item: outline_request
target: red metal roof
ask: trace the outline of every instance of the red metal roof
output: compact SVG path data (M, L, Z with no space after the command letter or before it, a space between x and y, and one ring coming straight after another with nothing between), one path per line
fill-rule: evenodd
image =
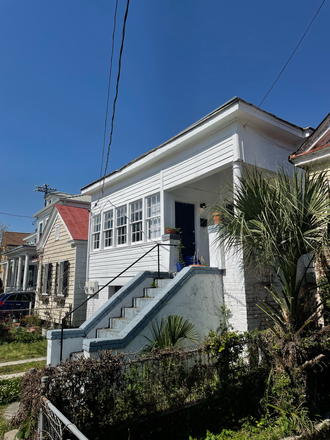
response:
M71 235L73 240L87 240L88 238L89 216L89 212L87 208L80 208L71 206L54 204L55 206L68 229Z

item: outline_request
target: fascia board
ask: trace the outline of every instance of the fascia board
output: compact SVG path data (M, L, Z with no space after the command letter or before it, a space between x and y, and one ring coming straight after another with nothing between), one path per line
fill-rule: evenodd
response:
M240 110L247 114L247 121L256 124L258 120L261 121L266 122L271 125L278 128L290 133L300 138L300 139L304 139L306 130L290 123L271 114L260 109L256 109L256 107L249 105L243 102L240 102ZM242 120L242 116L240 119Z
M70 240L73 240L73 238L68 228L61 215L59 214L61 213L58 213L59 217L61 220L70 238Z
M59 213L58 213L57 209L53 205L53 209L49 217L43 234L37 245L37 251L39 252L43 249L47 242L53 226L56 220Z
M110 184L124 177L126 178L141 168L146 166L150 167L152 162L156 162L172 153L174 149L176 150L183 148L187 143L192 142L197 138L202 135L202 137L206 136L210 132L214 130L216 125L228 125L228 118L232 119L236 118L234 114L239 108L239 103L235 103L234 105L222 111L221 113L214 116L192 130L173 140L168 142L167 144L151 152L144 157L131 164L122 170L106 178L104 185ZM81 190L82 194L90 194L98 191L102 185L102 180L97 182L93 185Z
M329 125L328 129L327 129L318 137L316 139L310 146L306 151L306 153L311 151L316 144L325 136L328 134L329 134L330 130L330 126ZM326 143L325 141L324 143Z
M318 161L329 161L330 163L330 146L314 151L310 151L294 157L291 157L291 162L296 166L302 166L317 162Z

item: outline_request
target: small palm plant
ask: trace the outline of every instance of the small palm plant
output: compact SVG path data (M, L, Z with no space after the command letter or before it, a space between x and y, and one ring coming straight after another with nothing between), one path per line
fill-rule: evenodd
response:
M193 324L188 320L184 320L182 316L178 315L170 315L167 317L163 317L160 323L157 321L151 322L150 329L152 334L152 338L145 337L150 343L144 348L144 352L150 352L156 349L174 348L179 346L180 343L186 339L196 344L198 340L198 333Z
M328 231L327 226L330 221L330 202L328 194L328 183L325 173L312 174L308 171L304 173L294 168L292 179L283 169L275 173L272 177L266 176L255 168L251 171L246 171L244 176L240 180L240 186L236 191L233 203L229 205L227 200L224 206L216 207L222 214L222 225L219 229L219 241L225 243L227 248L234 246L242 249L245 260L254 265L267 265L272 268L281 286L281 291L273 286L268 290L277 306L264 302L259 306L269 318L268 325L274 332L276 329L290 337L310 324L316 316L322 312L322 305L315 299L315 285L313 289L303 287L308 266L303 275L299 275L299 260L303 255L310 254L310 264L328 243Z

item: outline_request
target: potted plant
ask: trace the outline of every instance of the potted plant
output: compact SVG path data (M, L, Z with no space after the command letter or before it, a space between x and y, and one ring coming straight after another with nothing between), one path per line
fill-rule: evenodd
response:
M167 226L165 229L166 234L179 234L181 230L179 229L181 228L177 228L172 226Z
M221 213L219 212L214 212L212 215L214 224L217 225L215 224L220 224L222 221Z

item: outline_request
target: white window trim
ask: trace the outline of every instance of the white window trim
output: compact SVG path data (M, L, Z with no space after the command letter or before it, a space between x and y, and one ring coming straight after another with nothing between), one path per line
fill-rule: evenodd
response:
M117 208L116 209L116 245L117 247L121 247L130 245L129 241L129 223L127 215L127 204L123 205L122 205ZM126 209L125 218L126 216L126 223L123 225L118 226L117 224L118 218L117 214L119 209L123 208L124 206ZM126 242L124 243L119 244L118 241L118 229L122 227L126 227Z
M155 192L157 193L154 193L145 197L145 224L146 230L145 228L146 237L147 241L152 241L161 238L162 233L161 232L161 214L162 210L161 201L160 192ZM159 201L160 211L159 215L151 217L149 217L147 216L148 212L148 208L147 203L148 205L148 199L154 197L152 196L156 196L159 195ZM158 236L151 238L149 238L149 232L148 223L150 219L154 219L152 218L159 218L160 220L160 226L159 231L160 231Z
M115 236L115 227L114 210L112 209L108 210L107 210L102 213L103 217L103 221L102 238L103 248L106 249L114 248L115 246L115 240L114 242ZM105 229L105 225L106 221L105 218L105 214L109 212L112 212L112 228ZM106 246L105 242L106 244L105 232L112 230L112 243L110 246Z
M98 251L101 249L102 231L102 213L100 212L98 213L93 215L92 218L92 233L91 248L94 253L94 251ZM98 223L99 227L99 231L95 232L94 231L94 219L98 216L100 216L100 222ZM94 248L94 236L97 234L99 234L99 246L96 248Z
M143 208L144 202L143 198L141 198L139 199L129 203L129 223L130 227L129 229L130 245L134 246L135 244L139 244L143 242L144 232L143 228L144 224L143 219ZM135 221L133 222L131 219L131 208L134 203L140 202L141 200L141 208L142 216L141 220ZM133 225L137 223L141 223L141 228L142 226L141 233L141 240L132 242L134 241L132 240L133 230Z

